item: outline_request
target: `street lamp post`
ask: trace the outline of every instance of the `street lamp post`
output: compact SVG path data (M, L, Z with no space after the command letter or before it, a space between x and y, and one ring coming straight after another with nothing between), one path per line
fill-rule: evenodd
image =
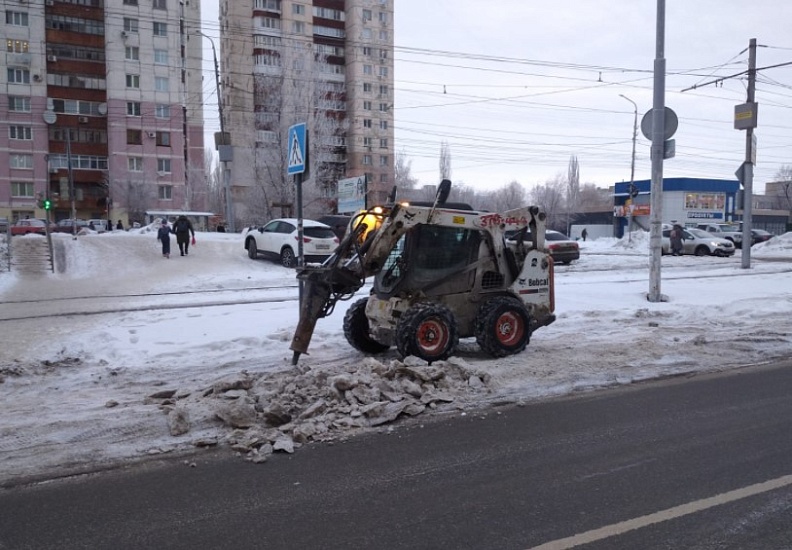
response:
M633 100L622 94L618 94L623 98L630 102L634 108L634 120L632 142L631 171L630 184L630 190L634 189L635 160L636 154L636 148L637 132L638 126L637 122L638 114L637 105ZM631 242L632 222L632 211L630 210L628 217L628 241ZM632 203L632 198L630 197L630 203Z
M220 157L223 167L223 181L225 204L225 210L226 222L231 233L235 231L235 227L232 198L230 186L230 180L228 166L228 155L226 139L225 127L223 109L223 99L221 95L220 77L217 53L214 41L211 37L200 31L195 31L195 33L208 39L211 45L213 55L218 113L219 113L221 142L218 146L220 150Z

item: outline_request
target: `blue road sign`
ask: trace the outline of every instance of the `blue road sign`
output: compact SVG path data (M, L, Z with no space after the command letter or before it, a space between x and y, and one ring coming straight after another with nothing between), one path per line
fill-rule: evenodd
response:
M287 174L290 175L305 173L306 163L306 138L307 132L305 123L300 123L290 127L288 133L287 155L288 161Z

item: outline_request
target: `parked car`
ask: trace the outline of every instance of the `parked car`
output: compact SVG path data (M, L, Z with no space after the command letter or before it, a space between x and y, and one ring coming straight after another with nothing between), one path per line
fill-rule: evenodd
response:
M570 264L573 260L578 260L580 256L578 243L563 233L553 230L547 230L545 234L545 245L549 252L555 263ZM524 242L532 242L532 236L530 232L525 232ZM514 243L513 238L516 232L507 232L506 237L508 242L510 240Z
M724 238L734 243L735 247L740 248L742 243L742 229L739 224L719 223L699 223L695 228L711 233L717 237Z
M751 229L753 240L753 244L765 242L771 239L775 236L771 233L764 230L758 229Z
M94 231L101 233L107 231L107 220L101 219L88 219L88 227L92 222L94 226Z
M45 220L34 218L28 219L20 219L11 226L11 236L33 234L46 235L47 225ZM51 223L50 230L54 231L54 226Z
M248 253L249 258L255 259L260 255L280 262L284 267L293 268L297 266L298 244L298 220L293 218L274 219L262 226L250 226L243 231L243 238L244 246ZM329 257L338 245L339 240L331 227L313 220L303 219L303 253L305 262L322 262Z
M78 233L84 227L88 227L88 222L82 219L64 219L57 222L56 232L69 233L73 233L73 227L76 228L74 232Z
M683 228L683 254L690 254L698 256L711 255L723 257L732 256L735 252L735 246L732 241L724 238L718 237L713 234L703 230L694 228ZM671 229L664 228L662 232L662 254L670 254L670 235Z
M352 217L347 215L325 215L318 218L317 221L331 227L338 238L343 240Z

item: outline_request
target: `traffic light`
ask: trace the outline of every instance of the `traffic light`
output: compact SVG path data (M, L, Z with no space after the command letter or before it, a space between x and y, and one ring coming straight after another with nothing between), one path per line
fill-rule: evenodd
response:
M46 198L42 200L43 208L48 211L51 210L52 206L52 202L51 199L47 198Z

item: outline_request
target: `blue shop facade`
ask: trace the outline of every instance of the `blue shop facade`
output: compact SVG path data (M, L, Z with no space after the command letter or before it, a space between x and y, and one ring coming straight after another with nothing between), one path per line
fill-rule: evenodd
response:
M736 180L705 179L693 178L664 178L663 183L662 212L662 223L674 222L686 226L693 226L699 223L710 221L722 223L739 221L737 198L740 190L740 183ZM623 237L631 220L634 230L640 228L649 231L650 212L651 180L640 180L633 183L628 182L616 183L614 187L614 228L617 237Z

